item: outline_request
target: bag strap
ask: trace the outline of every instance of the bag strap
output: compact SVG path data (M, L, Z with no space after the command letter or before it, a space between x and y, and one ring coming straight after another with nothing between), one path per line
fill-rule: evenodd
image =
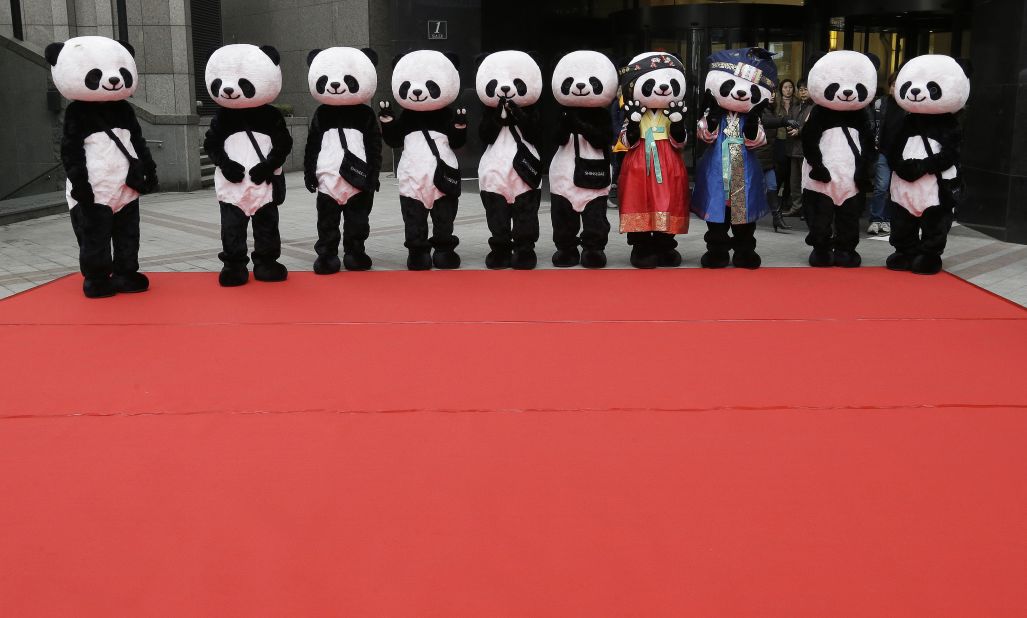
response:
M337 131L339 135L341 144L343 150L348 150L348 145L344 130L342 127L337 127Z
M110 128L105 127L104 130L105 134L110 138L121 152L130 162L137 159L131 155L122 141Z
M434 140L427 129L422 129L422 133L434 157L439 161L441 161L440 153Z
M577 133L573 133L574 141L575 158L580 158L579 137Z
M849 132L849 127L843 126L842 129L847 141L850 148L854 156L858 161L861 155L852 137Z
M252 146L256 152L261 162L266 162L266 157L262 152L254 136L250 130L246 130L245 132L250 141Z
M514 139L518 146L522 146L523 144L521 137L516 129L516 125L509 125L509 129Z

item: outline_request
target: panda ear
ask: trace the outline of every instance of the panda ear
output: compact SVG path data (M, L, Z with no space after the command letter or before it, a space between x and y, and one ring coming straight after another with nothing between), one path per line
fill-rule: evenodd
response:
M456 53L452 52L443 52L443 55L453 64L455 68L460 69L460 58Z
M768 60L772 60L775 54L764 48L760 47L753 47L749 49L749 55L755 58L759 59Z
M814 51L808 59L808 68L813 68L811 67L829 52L821 51Z
M395 68L398 63L403 56L407 54L401 53L394 56L391 63L392 68Z
M490 54L489 52L485 52L479 54L475 56L474 63L475 69L479 68L483 62Z
M318 54L324 50L318 49L314 49L309 52L306 60L308 67L312 65L312 63Z
M371 61L372 65L377 66L379 59L379 57L376 51L370 48L361 48L361 52L365 54Z
M276 66L280 64L280 55L278 51L275 47L268 45L262 45L259 49L265 53L272 61Z
M135 56L135 50L133 46L129 42L119 39L118 42L124 47L125 47L130 54L134 58Z
M881 62L879 57L875 54L871 53L866 53L867 56L871 61L875 69L875 71L879 71L881 66Z
M46 59L51 66L56 66L60 52L61 52L65 45L63 42L56 42L48 45L45 50L44 54Z
M968 79L972 76L973 69L972 68L972 64L969 58L955 58L956 63L962 68L964 73Z

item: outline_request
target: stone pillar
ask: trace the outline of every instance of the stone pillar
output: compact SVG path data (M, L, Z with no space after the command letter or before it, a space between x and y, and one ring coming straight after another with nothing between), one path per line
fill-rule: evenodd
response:
M136 60L140 74L140 83L135 96L147 102L163 113L172 114L195 114L195 98L191 58L191 29L188 11L188 3L183 0L140 0L128 3L129 40L136 50Z

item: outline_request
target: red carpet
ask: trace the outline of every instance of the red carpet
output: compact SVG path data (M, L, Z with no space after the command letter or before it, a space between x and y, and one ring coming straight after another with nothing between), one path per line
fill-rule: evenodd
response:
M326 278L294 273L287 283L220 290L213 274L154 274L152 292L97 302L82 299L74 276L0 302L0 614L16 616L1019 616L1027 615L1027 558L1027 311L948 275L920 277L867 268L854 271L773 268L759 271L347 273Z

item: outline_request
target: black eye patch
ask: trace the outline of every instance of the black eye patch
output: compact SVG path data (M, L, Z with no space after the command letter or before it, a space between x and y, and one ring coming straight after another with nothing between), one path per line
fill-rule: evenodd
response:
M405 100L410 89L411 85L409 81L404 81L401 85L398 91L400 98Z
M217 98L220 94L220 90L223 83L221 79L216 79L211 82L210 87L210 91L214 98Z
M567 77L562 83L560 88L562 95L569 95L571 88L574 83L574 79L571 77Z
M519 96L524 96L527 92L527 86L525 82L518 78L516 78L512 81Z
M909 90L912 85L911 81L903 84L900 89L899 93L901 99L905 99L907 91Z
M756 85L752 85L750 89L751 97L751 103L754 105L759 104L763 97L761 89Z
M316 81L316 91L320 94L324 94L326 89L327 84L329 79L327 75L323 75Z
M589 82L592 88L592 92L597 95L602 93L604 89L602 82L597 78L593 76L589 78Z
M671 79L670 83L674 96L676 97L680 94L681 90L681 86L677 79Z
M641 89L643 96L647 97L651 95L654 89L656 84L655 80L650 78L644 81Z
M495 96L495 93L498 86L498 81L494 79L486 84L485 92L487 97L491 98Z
M425 85L428 91L429 95L433 98L439 98L441 94L441 87L435 82L429 79Z
M125 88L131 88L134 82L133 76L131 72L125 68L121 68L119 71L122 76L123 82Z
M856 85L856 90L859 102L865 101L869 95L869 92L866 86L861 83Z
M837 93L840 88L840 84L836 83L832 83L825 89L824 94L825 99L829 101L833 101Z
M249 81L243 78L239 80L238 84L244 95L248 98L253 98L256 93L256 89L254 85Z
M349 92L353 93L358 91L360 86L356 78L350 75L346 75L343 80Z
M87 88L91 90L97 90L103 75L102 70L95 68L87 73L84 81Z
M942 94L942 90L939 84L935 83L937 82L929 81L926 86L928 92L931 99L935 101L941 98Z
M720 90L720 94L722 98L730 97L731 92L734 88L736 82L732 79L729 79L722 83Z

